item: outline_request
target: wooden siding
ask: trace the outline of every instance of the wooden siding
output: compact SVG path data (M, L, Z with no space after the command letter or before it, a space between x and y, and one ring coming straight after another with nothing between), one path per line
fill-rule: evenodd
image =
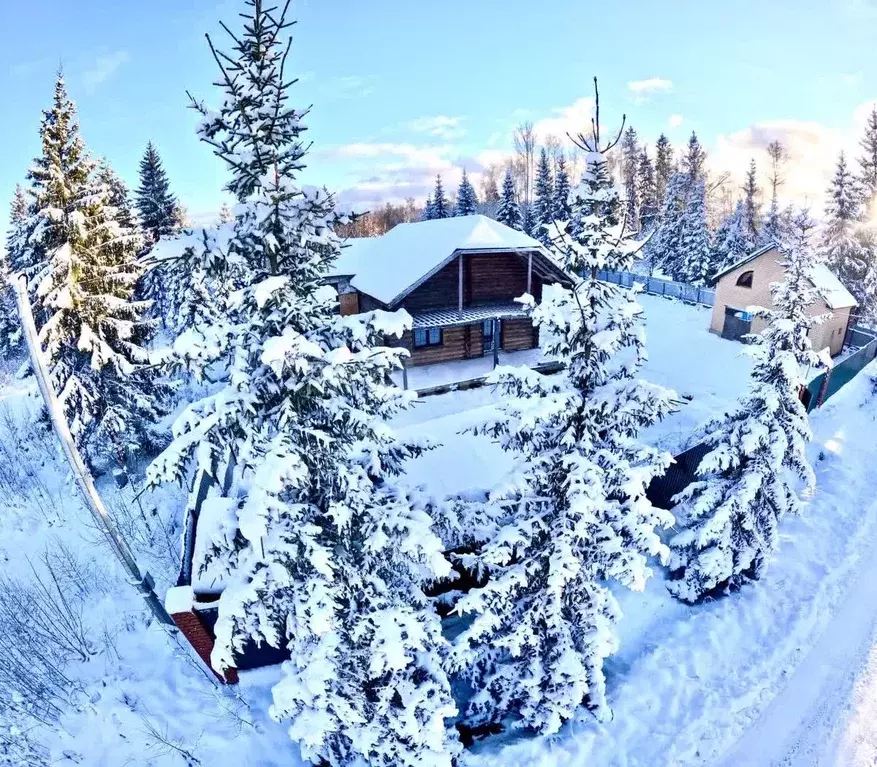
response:
M413 311L444 308L449 307L457 307L459 302L459 269L458 260L455 258L438 272L404 298L399 305Z
M450 361L457 361L482 356L490 351L483 348L483 336L481 323L463 326L442 329L442 345L414 349L412 332L407 332L392 345L398 345L408 349L411 354L407 362L408 367Z
M534 348L536 345L534 328L530 319L512 319L502 321L501 348L505 351L514 351Z
M527 291L527 258L514 253L488 255L463 255L463 306L469 306L500 301L511 301ZM438 272L404 298L398 305L413 312L459 306L459 263L456 257ZM542 298L542 280L534 273L532 279L532 292L538 302Z
M471 281L468 297L471 303L488 302L513 299L523 294L527 288L527 260L515 254L470 255L467 260L470 264L469 274Z

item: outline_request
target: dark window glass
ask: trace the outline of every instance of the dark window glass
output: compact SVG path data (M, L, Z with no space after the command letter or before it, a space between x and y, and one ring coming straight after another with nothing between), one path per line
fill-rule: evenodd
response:
M753 271L746 271L740 275L740 276L737 280L737 286L748 288L751 288L753 283Z

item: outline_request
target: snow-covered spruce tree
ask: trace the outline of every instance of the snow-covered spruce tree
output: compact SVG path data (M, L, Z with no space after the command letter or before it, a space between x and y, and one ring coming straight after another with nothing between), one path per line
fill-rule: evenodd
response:
M59 217L64 226L65 241L49 252L46 273L36 288L47 318L39 331L53 382L74 438L92 462L98 455L108 453L124 465L129 456L163 447L163 439L154 427L164 414L168 389L159 382L144 343L152 333L152 325L143 318L149 305L133 300L134 289L140 273L136 261L141 242L139 230L125 225L125 216L109 203L111 192L103 183L80 140L76 139L81 151L77 168L85 169L82 182L64 182L71 195ZM52 169L59 177L66 171L62 164Z
M17 184L10 211L10 222L7 234L7 246L5 251L0 248L0 358L8 358L18 353L22 346L22 337L13 287L11 281L14 271L11 265L20 243L26 239L26 226L30 218L30 208L28 198L21 185Z
M620 143L621 163L621 175L627 220L627 229L635 233L640 232L640 224L639 217L640 203L638 195L638 174L640 155L637 134L632 125L625 131Z
M160 237L170 235L179 228L176 211L178 199L171 193L169 181L158 152L151 140L147 146L139 167L140 185L135 193L136 205L149 244L156 242Z
M659 204L656 189L654 169L645 146L644 145L640 153L637 171L637 197L639 202L640 234L641 238L652 232L657 224L659 216Z
M218 216L218 225L221 226L230 223L234 221L234 215L230 207L227 202L222 202Z
M554 231L554 186L547 151L543 148L540 155L535 182L535 198L533 208L533 235L546 245L550 245Z
M456 204L454 212L454 216L465 216L477 214L478 204L478 198L475 190L468 178L466 169L464 168L462 174L462 178L458 190Z
M675 172L675 166L672 147L669 141L665 135L661 134L657 140L656 145L656 150L654 167L655 171L655 194L658 206L661 206L666 198L667 190L671 175Z
M755 243L759 242L760 220L760 209L759 198L760 194L757 183L756 161L752 159L744 181L743 191L744 231L750 242Z
M861 171L860 179L863 205L866 216L877 214L874 205L877 194L877 105L875 105L869 114L866 123L864 136L860 143L863 153L859 160Z
M777 197L773 196L767 212L764 218L759 237L759 242L762 246L781 242L784 236L782 229L782 214L780 210Z
M535 212L532 205L526 202L522 202L520 205L520 211L521 223L520 227L521 231L534 238L536 235L535 228L536 230Z
M706 158L706 153L703 149L695 132L692 132L691 136L687 145L686 150L681 159L681 170L687 177L690 185L699 180L705 180L706 172L705 166Z
M639 309L632 291L597 279L597 271L630 269L636 247L623 232L624 206L608 172L605 154L613 145L601 146L597 120L591 138L578 137L588 154L584 181L573 193L573 216L557 253L570 273L584 274L572 288L546 286L540 306L527 301L547 352L567 365L564 374L546 377L526 368L499 368L494 375L503 393L500 416L480 430L492 435L518 459L511 486L490 500L497 507L498 529L471 560L490 575L487 584L462 597L455 608L460 614L475 613L471 624L456 640L451 665L465 673L476 689L468 710L471 722L496 721L516 714L517 725L553 734L585 702L601 720L608 715L602 662L617 648L613 627L621 612L608 586L612 581L641 590L649 576L648 557L669 555L654 529L672 523L672 514L652 507L645 495L646 486L669 465L669 456L640 442L638 432L672 411L672 393L634 378L646 356Z
M522 230L522 223L521 210L516 200L514 182L510 168L507 167L503 183L502 193L496 217L497 221L517 230Z
M41 297L36 294L35 287L45 275L50 255L64 244L68 237L67 221L81 203L85 185L92 168L79 135L75 106L68 97L63 76L59 71L55 84L52 107L43 111L40 127L41 153L33 162L28 174L30 189L29 219L23 223L10 252L10 265L13 272L26 274L33 292L34 314L39 328L46 317Z
M554 221L563 222L568 222L571 218L570 198L571 184L568 170L566 164L566 159L561 155L557 160L555 178L552 216Z
M289 650L291 657L273 691L272 716L286 722L305 759L332 765L451 765L456 746L443 721L456 712L442 663L445 646L438 618L420 589L425 581L449 575L449 567L424 505L394 482L403 461L420 447L398 442L385 422L409 397L387 381L390 373L399 368L404 351L385 347L381 339L404 331L408 316L377 312L347 317L337 315L337 297L322 281L339 251L333 200L327 192L302 189L295 178L305 166L304 112L292 108L284 65L287 55L285 11L246 0L242 33L233 37L232 54L213 53L221 68L222 107L216 113L196 103L204 117L198 133L232 169L227 189L238 199L233 237L224 256L245 262L245 283L233 302L230 364L225 387L188 407L175 425L176 440L148 471L152 482L184 479L195 464L211 470L233 452L236 464L227 498L211 501L222 513L210 532L210 567L224 572L212 664L220 671L235 665L235 654L250 640Z
M808 331L823 318L811 317L810 308L819 297L811 279L815 259L809 239L812 223L804 212L795 219L796 234L783 250L784 281L772 286L774 309L757 311L768 323L753 347L755 361L749 390L732 412L708 426L707 442L711 448L698 467L698 479L680 494L675 511L681 529L670 542L673 553L671 569L678 578L671 583L671 592L685 602L695 602L722 589L736 587L760 577L777 547L777 523L786 513L798 511L799 501L794 484L798 478L809 492L816 482L806 456L806 446L811 438L808 417L797 393L803 381L801 370L820 361L811 347Z
M739 200L732 214L724 220L715 233L713 239L712 254L713 274L717 273L739 262L752 253L756 248L756 243L751 240L745 223L746 215L743 201Z
M705 183L699 179L690 188L684 217L677 261L679 268L674 274L674 279L693 285L704 286L714 274L710 241L710 235L706 215Z
M821 254L827 264L858 301L863 304L865 297L863 290L864 281L868 271L867 251L863 249L856 235L859 223L860 201L860 192L854 178L848 168L844 154L842 151L839 156L835 174L827 193L824 223L821 246Z
M432 210L433 218L446 218L451 217L452 212L451 204L445 195L440 174L436 175L436 182L434 192L432 199Z
M684 227L685 199L689 180L684 173L675 173L670 176L661 212L659 225L645 247L645 255L649 264L650 274L659 271L671 275L678 273L680 269L680 261L681 245Z
M431 195L428 196L424 206L422 216L422 220L426 221L436 218L433 200Z

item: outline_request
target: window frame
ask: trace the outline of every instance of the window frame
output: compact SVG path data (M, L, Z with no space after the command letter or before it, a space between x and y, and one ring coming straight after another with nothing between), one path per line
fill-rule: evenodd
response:
M753 289L754 274L754 270L747 270L740 274L736 281L735 286L749 289ZM746 279L748 276L748 282Z
M443 345L443 329L439 327L427 327L423 328L418 328L414 329L412 334L413 338L413 349L425 349L438 347ZM418 338L418 334L423 334L423 342L419 342Z

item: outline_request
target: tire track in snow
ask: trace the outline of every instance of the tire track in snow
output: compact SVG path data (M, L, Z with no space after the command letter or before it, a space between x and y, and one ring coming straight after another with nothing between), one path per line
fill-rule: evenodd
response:
M877 634L877 537L874 520L877 515L877 503L868 508L869 533L858 559L858 565L847 578L848 585L842 603L834 612L824 632L791 673L785 686L758 717L757 722L747 729L723 763L727 767L747 765L781 765L785 767L804 767L808 765L833 764L831 751L835 744L834 732L845 718L856 682L865 667Z

